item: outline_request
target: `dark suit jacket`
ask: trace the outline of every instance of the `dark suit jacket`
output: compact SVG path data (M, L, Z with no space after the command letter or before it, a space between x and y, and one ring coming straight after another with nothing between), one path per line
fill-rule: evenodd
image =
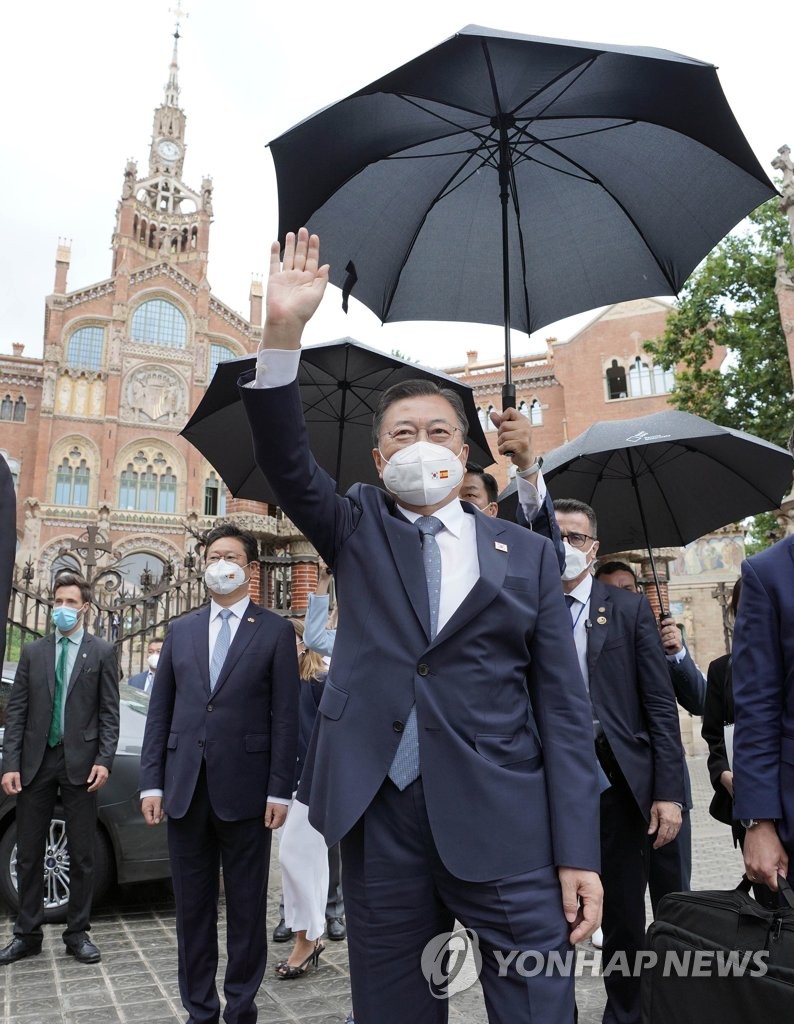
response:
M510 523L480 515L464 501L464 512L475 516L480 578L442 630L430 640L427 589L418 531L397 510L394 502L382 489L357 483L343 498L310 454L297 385L265 390L240 388L252 429L257 460L279 497L279 503L335 571L341 607L333 656L299 793L310 804L310 820L332 846L352 828L384 782L412 705L416 704L422 779L430 825L438 852L447 868L460 879L480 882L551 864L599 870L598 794L589 708L572 641L569 616L560 589L558 559L549 541Z
M188 812L203 759L206 763L207 786L213 811L224 821L244 820L264 815L268 796L290 799L294 789L298 726L298 671L294 631L287 620L250 602L238 627L214 690L210 692L209 665L209 605L172 622L161 651L150 701L141 757L140 790L163 789L165 811L170 817L181 818Z
M734 814L737 819L748 818L777 819L779 836L790 855L794 854L794 536L790 536L744 562L742 566L742 589L734 636L732 672L735 713L734 753Z
M148 674L148 670L131 676L127 681L127 685L144 690Z
M691 657L686 647L684 653L684 658L678 662L673 662L667 659L668 670L678 704L691 714L699 716L703 714L704 703L706 690L706 681ZM683 771L684 775L685 797L684 807L689 810L693 806L690 777L685 757Z
M594 578L591 595L589 620L593 623L588 633L588 664L590 695L595 712L614 755L644 817L648 820L652 802L657 799L685 803L683 772L684 760L676 702L668 668L651 607L643 596L603 584Z
M85 783L94 763L111 769L119 734L118 663L113 645L86 632L83 637L67 687L65 706L63 746L67 777L73 785ZM55 686L55 635L51 634L23 647L7 708L3 755L3 772L20 772L23 787L29 784L38 771L45 753L53 706Z
M0 665L4 658L6 635L6 624L10 598L17 539L16 526L16 495L10 470L4 458L0 455L0 522L2 526L0 533L0 608L4 612L0 617Z
M730 826L733 821L733 799L720 780L723 772L732 770L728 759L724 736L724 724L734 722L734 710L731 677L731 656L726 654L712 661L708 669L707 690L703 713L702 735L709 747L708 768L711 782L715 792L709 810L712 816Z

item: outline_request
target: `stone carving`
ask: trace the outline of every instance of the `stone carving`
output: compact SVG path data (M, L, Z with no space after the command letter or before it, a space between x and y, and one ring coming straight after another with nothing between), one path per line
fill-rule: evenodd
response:
M124 329L118 325L113 328L109 348L109 367L112 369L119 369L121 364L121 354L125 339Z
M213 216L212 197L213 188L212 179L208 177L204 177L202 181L202 187L201 202L202 210L211 217Z
M185 383L177 374L165 367L139 367L128 377L123 390L121 410L121 417L128 422L174 424L176 420L184 415L187 409L187 396Z
M790 147L785 145L778 149L778 156L772 160L771 165L774 168L781 171L783 175L782 190L785 193L794 189L794 161L792 161Z
M125 199L132 197L134 193L134 189L137 173L137 166L135 160L128 160L125 168L122 194L122 198Z
M42 411L51 411L53 407L55 392L55 374L47 370L44 376L42 398Z

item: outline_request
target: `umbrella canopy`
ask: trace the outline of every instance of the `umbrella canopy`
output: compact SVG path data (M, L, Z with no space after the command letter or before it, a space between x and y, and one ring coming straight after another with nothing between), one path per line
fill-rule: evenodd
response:
M480 423L471 387L445 374L381 352L348 338L302 349L298 378L311 448L319 465L336 480L338 491L345 492L354 482L380 483L372 458L372 415L382 392L397 382L413 379L425 379L456 392L462 399L468 422L469 461L485 467L494 461ZM244 357L220 362L206 393L181 433L207 458L235 497L277 503L275 494L256 464L249 426L239 397L237 382L241 374L255 367L255 357ZM272 439L277 444L289 443L285 437Z
M682 546L722 526L761 512L776 509L791 486L794 459L788 451L751 434L718 425L692 414L674 410L631 419L595 423L572 441L548 453L543 462L543 474L553 498L575 498L592 506L598 518L599 555L639 548L648 549L660 606L664 607L653 557L652 547ZM515 519L516 489L514 481L499 496L499 517Z
M667 51L540 38L469 26L432 50L300 123L271 143L278 184L280 236L305 224L320 237L333 282L363 302L384 321L445 320L505 324L506 378L510 384L510 325L529 333L566 316L626 299L676 293L695 266L744 215L776 193L728 107L713 65Z
M691 413L667 411L633 419L595 423L572 441L550 452L545 458L542 471L554 498L576 498L589 504L597 511L600 555L638 547L682 546L722 526L760 512L777 509L792 483L793 458L786 450L751 434L718 425Z

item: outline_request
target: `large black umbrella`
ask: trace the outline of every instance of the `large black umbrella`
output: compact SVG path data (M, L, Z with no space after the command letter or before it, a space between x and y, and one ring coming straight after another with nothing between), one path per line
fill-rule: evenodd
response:
M304 224L320 235L324 260L331 263L331 281L360 300L384 321L446 320L504 324L506 357L505 403L515 405L510 362L510 325L528 333L566 316L630 298L677 293L691 271L741 218L776 192L743 135L725 99L713 65L667 51L540 38L470 26L409 63L298 124L271 143L278 184L280 237Z
M468 419L469 460L484 467L494 461L480 423L471 388L459 380L346 338L302 349L298 377L311 448L319 465L334 478L341 493L357 481L379 483L372 457L372 416L381 393L397 382L416 378L429 380L460 395ZM235 497L277 503L275 493L256 464L250 431L236 385L241 374L255 367L255 356L221 361L202 400L181 433L207 458ZM289 443L286 437L276 437L273 444Z
M654 575L652 547L682 546L722 526L761 512L776 509L791 486L794 459L786 450L751 434L718 425L690 413L667 411L633 419L597 422L573 440L546 455L542 473L554 498L575 498L590 504L598 514L599 554L644 547L649 550Z

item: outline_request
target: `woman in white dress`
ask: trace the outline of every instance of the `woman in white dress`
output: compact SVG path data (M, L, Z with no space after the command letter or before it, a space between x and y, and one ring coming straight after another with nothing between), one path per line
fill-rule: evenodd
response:
M276 965L277 974L283 980L292 980L305 974L312 966L316 967L324 947L320 939L326 928L325 912L329 882L328 852L324 838L308 822L308 806L293 799L279 847L285 922L295 935L295 942L289 956ZM297 636L301 681L299 703L299 748L297 777L298 781L327 673L324 657L303 647L303 621L292 619Z

